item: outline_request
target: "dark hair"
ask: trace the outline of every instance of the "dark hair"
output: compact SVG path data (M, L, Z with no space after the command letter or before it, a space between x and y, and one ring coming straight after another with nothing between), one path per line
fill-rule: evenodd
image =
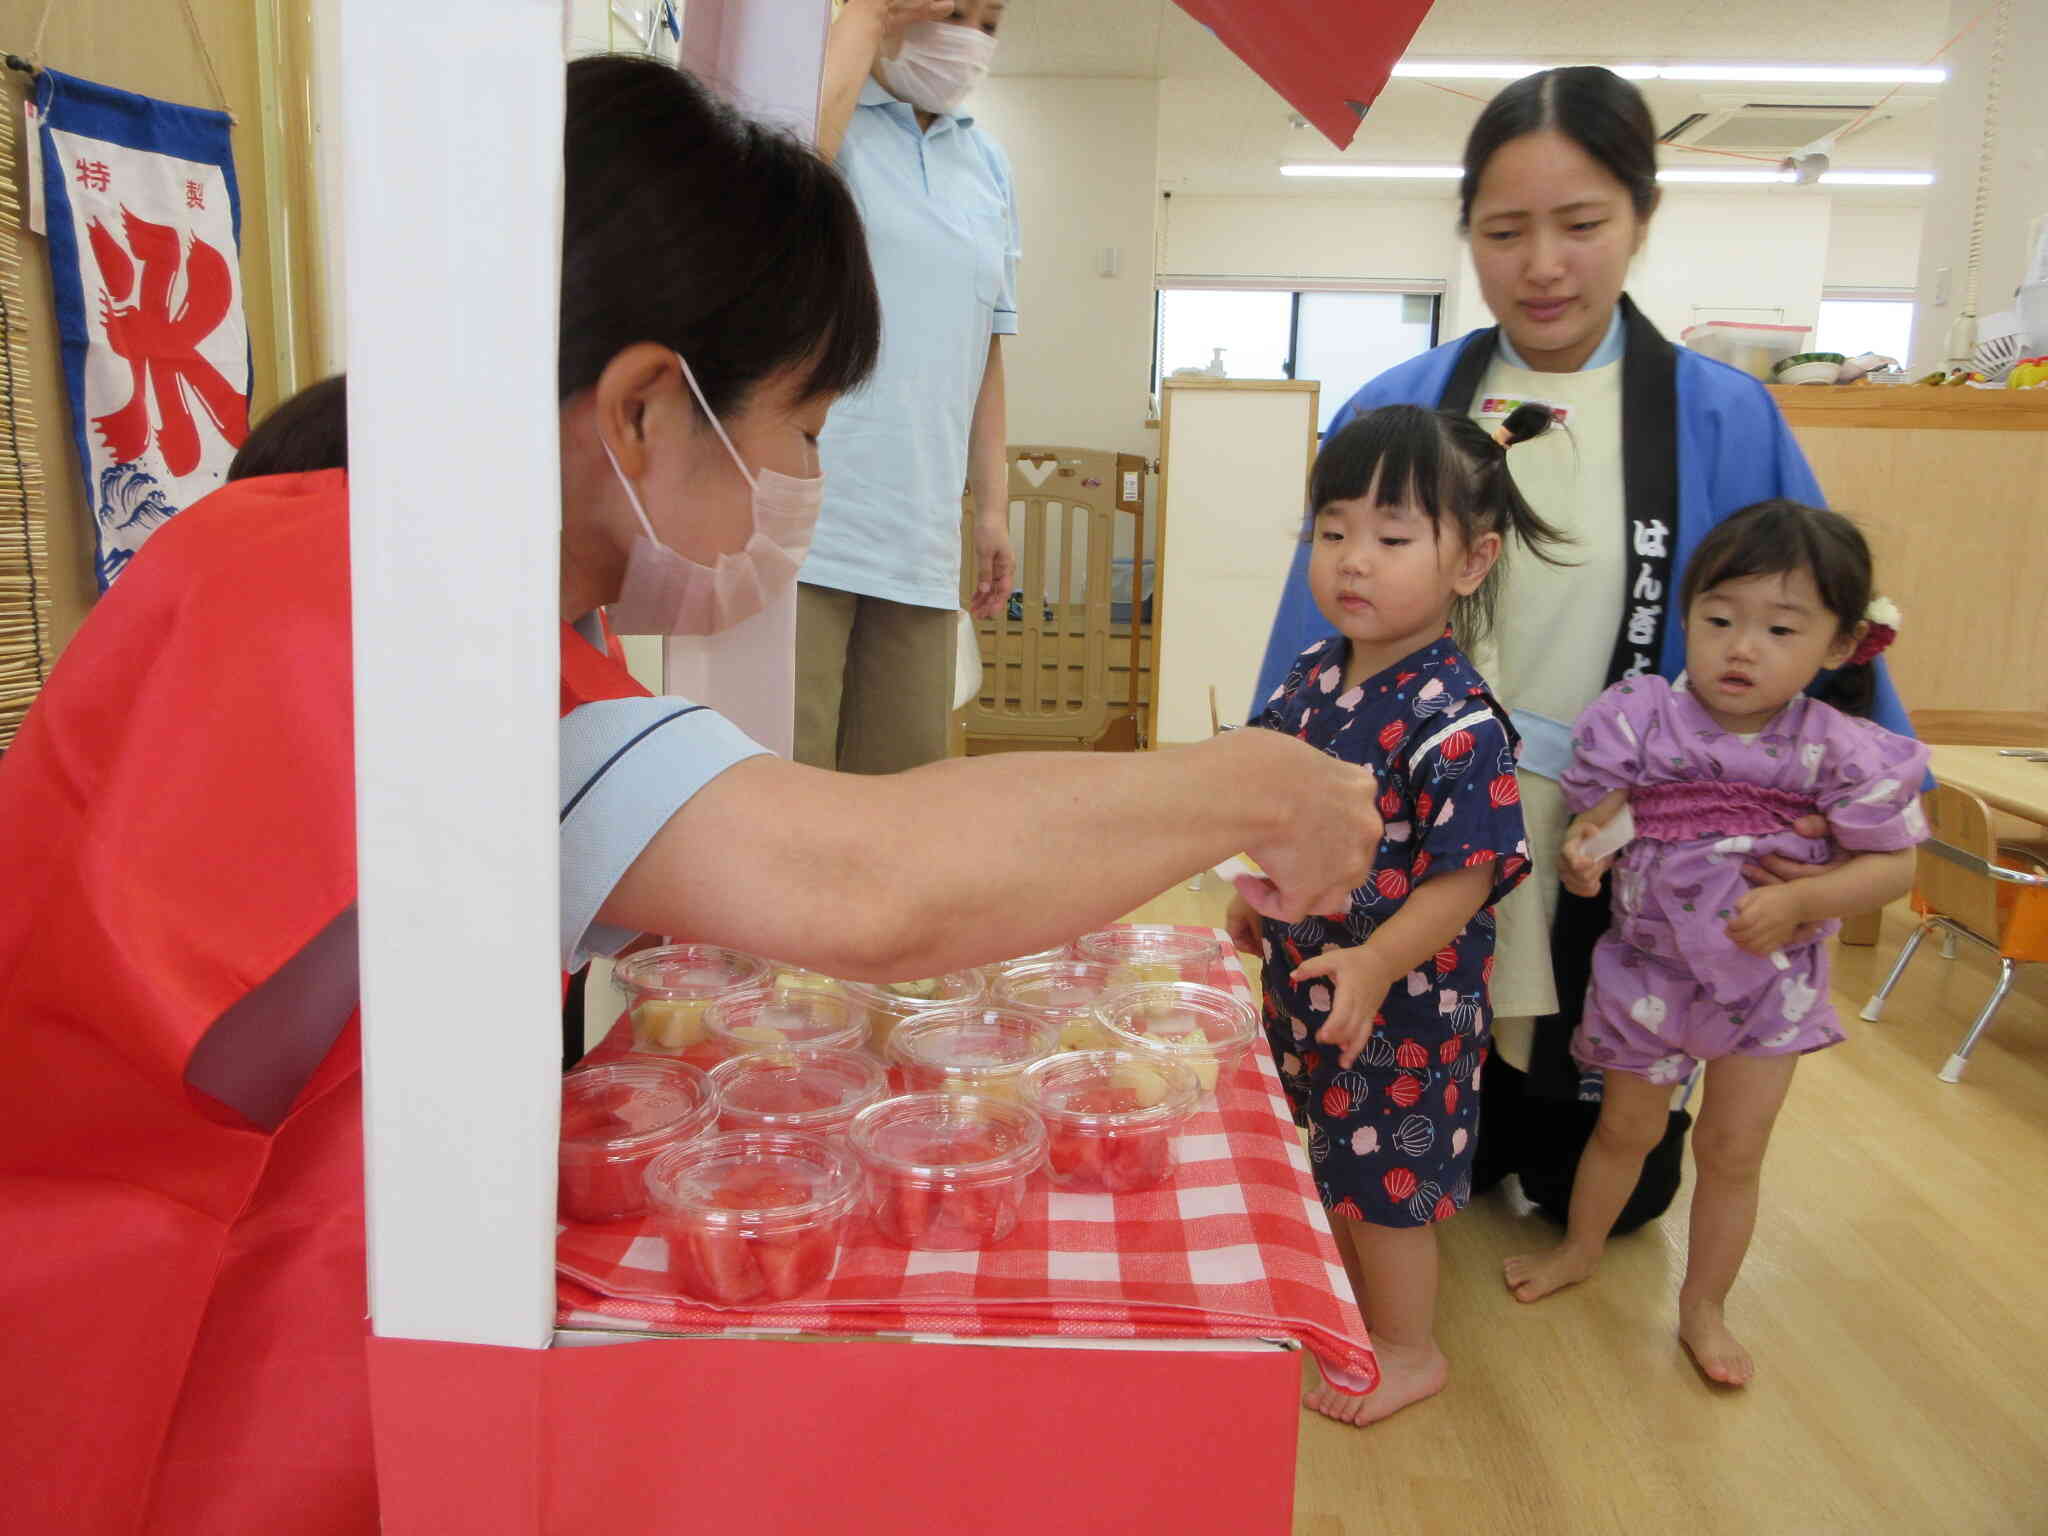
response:
M1873 595L1872 557L1866 540L1855 524L1841 514L1784 499L1772 499L1741 509L1711 529L1694 552L1682 576L1679 595L1681 615L1689 615L1693 602L1719 585L1747 578L1805 570L1810 576L1825 608L1835 617L1838 637L1850 635L1864 619ZM1812 694L1849 714L1868 717L1874 704L1876 681L1873 665L1866 663L1825 672Z
M249 434L232 459L226 478L229 482L262 476L347 468L347 428L345 378L340 374L319 381L273 408Z
M559 395L564 401L594 384L612 357L636 342L654 341L686 356L713 411L722 414L765 378L791 366L805 367L806 395L849 391L866 379L879 353L881 315L862 223L852 195L834 167L793 136L751 120L719 100L688 74L643 56L596 55L571 62L567 82Z
M1312 467L1305 541L1314 537L1314 519L1333 503L1374 495L1374 505L1392 508L1412 499L1439 530L1448 516L1467 547L1489 532L1502 535L1502 555L1477 591L1454 605L1453 619L1461 644L1470 645L1490 631L1511 535L1549 564L1564 564L1552 551L1572 541L1537 514L1516 487L1508 470L1508 448L1466 416L1412 405L1390 405L1359 415L1325 441ZM1510 446L1542 434L1555 423L1550 406L1531 401L1516 407L1501 425Z
M873 371L880 345L880 311L864 231L853 197L834 167L792 136L745 118L684 72L644 56L595 55L567 65L563 239L558 355L558 398L564 401L593 385L612 358L629 345L649 340L685 355L712 410L723 416L765 379L787 368L802 366L806 395L850 391ZM336 443L332 464L346 467L345 378L337 375L279 407L265 424L287 417L295 446ZM330 466L292 461L242 475Z
M1530 133L1554 130L1572 141L1626 188L1638 219L1648 219L1658 204L1656 132L1648 105L1639 89L1608 69L1596 66L1574 66L1547 70L1510 83L1487 104L1468 135L1463 158L1460 229L1469 228L1473 203L1486 167L1495 153L1508 143Z

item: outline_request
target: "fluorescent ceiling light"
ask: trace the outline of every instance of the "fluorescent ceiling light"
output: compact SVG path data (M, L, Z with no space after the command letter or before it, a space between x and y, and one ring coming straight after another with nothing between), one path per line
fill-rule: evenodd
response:
M1429 180L1457 180L1463 176L1460 167L1411 164L1286 163L1281 166L1281 174L1294 177L1312 177Z
M1797 180L1792 171L1765 169L1753 170L1674 168L1659 171L1658 180L1663 183L1742 185L1790 184ZM1924 187L1934 183L1933 173L1913 171L1829 171L1819 177L1820 184L1849 187Z
M1459 180L1463 172L1456 166L1414 164L1304 163L1282 163L1281 174L1288 177L1316 178L1416 180ZM1659 171L1658 181L1673 184L1763 185L1795 183L1795 174L1786 170L1762 167L1755 169L1674 168ZM1820 178L1821 184L1848 187L1923 187L1933 184L1934 173L1921 171L1868 170L1827 171Z
M1941 84L1948 76L1945 68L1896 66L1835 66L1792 64L1662 64L1624 63L1607 66L1625 79L1707 82L1747 82L1798 84ZM1512 81L1554 66L1531 62L1506 62L1403 60L1392 68L1394 78L1497 80Z

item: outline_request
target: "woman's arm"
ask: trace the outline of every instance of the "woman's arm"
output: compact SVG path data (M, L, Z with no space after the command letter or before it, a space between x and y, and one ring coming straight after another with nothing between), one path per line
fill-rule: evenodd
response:
M821 89L816 141L819 151L828 159L836 160L865 82L871 75L883 43L917 21L942 21L954 11L954 0L849 0L829 30Z
M1892 852L1856 854L1809 877L1773 885L1757 886L1744 893L1726 927L1731 940L1750 953L1766 955L1797 941L1804 925L1874 911L1903 895L1912 887L1916 858L1912 848Z
M598 915L605 924L720 943L853 979L901 980L1044 948L1111 921L1190 872L1241 851L1252 853L1279 889L1270 915L1285 921L1341 906L1369 871L1381 833L1372 775L1270 731L1240 731L1196 746L1136 754L1012 754L941 762L892 776L839 775L764 756L744 760L710 782L672 816L625 873Z
M993 618L1003 611L1015 580L1015 557L1010 541L1005 381L1001 335L993 335L972 419L969 448L969 485L975 504L974 535L978 582L969 606L976 618Z

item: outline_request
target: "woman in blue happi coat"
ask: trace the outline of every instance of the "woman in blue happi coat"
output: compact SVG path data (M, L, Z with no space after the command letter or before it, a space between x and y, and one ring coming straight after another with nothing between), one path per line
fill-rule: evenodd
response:
M1492 430L1523 400L1547 402L1563 427L1517 449L1515 479L1541 518L1575 540L1568 566L1521 559L1507 575L1492 641L1472 655L1523 737L1519 779L1535 875L1502 904L1493 997L1499 1057L1479 1141L1476 1188L1516 1172L1530 1198L1563 1220L1577 1156L1598 1116L1598 1075L1582 1075L1567 1046L1583 1002L1592 946L1609 921L1606 896L1578 898L1560 890L1555 863L1566 819L1557 780L1569 758L1571 722L1608 685L1638 671L1677 676L1684 653L1677 584L1689 555L1715 522L1769 497L1821 505L1820 488L1766 389L1752 377L1667 341L1622 290L1658 203L1655 126L1639 90L1604 68L1547 70L1511 84L1484 109L1465 146L1460 212L1483 298L1500 323L1441 346L1368 382L1331 421L1332 433L1356 414L1402 402L1468 414ZM1329 633L1307 589L1307 546L1298 553L1274 622L1254 700L1266 700L1302 649ZM1662 1213L1677 1189L1687 1113L1675 1104L1670 1131L1619 1222L1622 1231ZM1905 714L1880 664L1873 717L1888 729L1911 733ZM1774 862L1753 879L1795 878L1812 868Z

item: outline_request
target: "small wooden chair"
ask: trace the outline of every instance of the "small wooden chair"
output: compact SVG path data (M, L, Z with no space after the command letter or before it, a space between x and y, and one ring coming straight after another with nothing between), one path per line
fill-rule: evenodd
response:
M1934 929L1943 933L1943 955L1953 954L1953 939L1959 936L1986 947L1999 957L2001 975L1962 1042L1937 1074L1945 1083L1959 1081L1975 1046L2010 991L2019 965L2048 962L2048 862L2025 850L1997 845L1993 837L1991 811L1981 799L1952 785L1940 784L1925 799L1933 837L1919 846L1912 906L1923 916L1881 987L1860 1012L1863 1020L1876 1021L1925 935Z

